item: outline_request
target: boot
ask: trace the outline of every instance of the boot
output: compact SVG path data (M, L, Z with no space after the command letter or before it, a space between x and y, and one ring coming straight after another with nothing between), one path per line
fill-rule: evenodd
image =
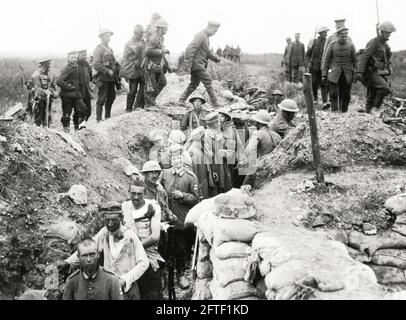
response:
M189 288L190 284L188 280L187 279L184 274L180 274L182 275L177 275L176 279L178 284L182 290L185 290Z
M323 108L321 109L326 110L330 109L331 105L329 102L327 102L323 104Z
M377 90L374 101L373 102L373 108L377 109L379 110L382 105L383 102L387 94L386 90Z
M87 125L86 121L82 121L84 122L81 122L79 126L79 130L84 129L85 129Z

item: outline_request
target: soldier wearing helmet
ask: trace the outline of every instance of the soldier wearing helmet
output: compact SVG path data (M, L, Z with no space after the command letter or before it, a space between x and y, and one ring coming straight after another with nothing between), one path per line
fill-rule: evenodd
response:
M384 22L378 26L379 33L377 37L369 41L364 51L359 55L356 73L356 80L359 80L367 86L367 93L366 112L370 113L373 109L377 111L381 106L384 99L390 92L389 78L392 72L390 59L392 54L389 46L387 43L392 33L396 31L395 26L390 22Z
M152 110L156 105L156 99L167 83L165 75L168 71L171 72L171 70L165 56L165 55L170 53L164 46L164 37L168 30L168 23L162 19L158 19L154 24L155 29L152 34L148 39L146 43L145 56L146 80L145 100L146 108Z
M293 120L299 111L299 109L295 101L290 99L284 99L278 106L279 112L270 125L271 129L277 133L283 138L284 138L289 130L295 126Z
M193 106L193 110L187 112L183 117L180 128L185 134L188 139L191 132L195 129L201 126L206 126L205 119L208 113L207 111L203 109L203 106L206 102L205 98L199 94L195 94L188 100Z
M318 29L319 37L315 39L312 45L308 50L306 54L306 65L312 75L312 86L314 98L315 101L318 101L318 90L321 89L322 102L325 108L329 107L328 106L327 86L322 83L322 60L324 47L327 39L327 34L329 30L327 27L323 26Z
M279 90L277 89L273 91L272 96L272 104L269 105L268 109L268 113L272 113L272 112L276 113L278 110L278 106L282 101L284 96L282 92Z

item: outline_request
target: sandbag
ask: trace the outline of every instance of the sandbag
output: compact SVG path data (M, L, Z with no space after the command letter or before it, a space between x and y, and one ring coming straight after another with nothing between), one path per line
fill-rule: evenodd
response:
M406 281L405 270L397 268L392 267L382 266L369 265L372 270L373 270L375 274L379 284L384 285L406 284Z
M303 262L299 260L291 260L278 267L274 269L265 277L265 281L266 285L269 290L277 291L285 287L287 287L302 279L307 277L308 275L307 269Z
M213 211L214 209L214 198L209 198L211 199L204 200L199 203L192 208L188 213L186 216L185 221L185 226L190 225L191 225L195 226L199 219L204 213Z
M247 263L247 259L241 258L235 258L223 260L216 258L213 249L210 254L211 259L213 266L213 277L220 286L224 287L233 282L239 281L243 281L246 273L245 267Z
M206 242L202 241L199 242L198 253L198 261L202 261L200 262L206 261L210 259L210 253L211 249L210 245Z
M218 218L211 212L204 212L200 217L196 225L202 235L210 245L211 246L213 246L213 232L214 224L218 223Z
M210 260L206 260L204 261L198 261L196 266L197 270L197 275L198 279L204 279L213 278L213 266L211 261Z
M27 289L29 290L25 291L22 295L17 298L17 300L47 300L45 296L46 295L46 291L44 290L33 290Z
M210 300L212 299L212 295L208 286L208 285L211 280L212 279L197 279L194 285L193 294L191 300Z
M385 250L378 250L372 258L371 261L372 264L382 266L387 266L394 267L402 269L406 269L406 254L405 250L387 249L383 249Z
M260 262L259 268L260 274L265 277L266 275L270 273L272 269L272 264L268 261L270 260L264 260Z
M216 247L226 242L233 242L231 241L250 243L256 234L264 230L258 223L252 222L248 220L240 219L218 219L218 223L214 224L213 237L213 246Z
M249 251L251 247L247 244L242 242L226 242L214 248L214 252L216 257L219 259L241 258L244 258L249 256Z
M284 243L279 239L275 238L272 234L268 232L263 232L265 233L260 233L255 236L252 242L252 252L256 252L262 259L267 261L267 263L274 266L278 266L292 259L293 259L291 251L285 249Z
M384 205L386 209L390 211L393 214L398 215L396 216L406 213L406 193L402 194L399 194L392 197L387 200L386 201Z
M231 283L225 287L220 286L215 280L210 282L209 287L212 294L213 300L235 300L247 298L252 297L256 297L257 293L255 287L251 284L247 282L241 281Z

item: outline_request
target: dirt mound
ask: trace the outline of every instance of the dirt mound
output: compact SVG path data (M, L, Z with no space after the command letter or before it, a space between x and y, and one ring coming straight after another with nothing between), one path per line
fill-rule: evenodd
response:
M151 140L151 132L158 128L169 132L170 119L158 113L142 111L115 117L92 128L71 134L71 139L84 150L84 154L76 150L58 134L22 122L0 123L0 134L8 140L0 144L0 297L13 297L23 292L25 288L42 289L45 275L44 266L69 255L74 248L75 243L70 244L60 237L45 237L52 228L62 221L76 223L85 230L82 236L91 235L101 227L101 220L97 212L98 205L107 200L124 201L127 196L127 187L129 180L120 161L115 160L126 159L139 168L146 158L149 148L154 144ZM88 205L76 205L70 199L59 195L69 191L70 187L77 184L85 186L88 194Z
M326 169L337 170L353 165L404 165L406 161L406 136L397 134L388 126L382 123L381 119L365 114L352 113L348 114L334 114L323 112L317 112L320 145L322 160ZM277 176L289 170L301 168L312 168L312 152L310 134L307 117L304 117L305 121L301 123L289 133L272 154L265 156L262 160L263 165L259 172L259 176L264 182L270 175Z

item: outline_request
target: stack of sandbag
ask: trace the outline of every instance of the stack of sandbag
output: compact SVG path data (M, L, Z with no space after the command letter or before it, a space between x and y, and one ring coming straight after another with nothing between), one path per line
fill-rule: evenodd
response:
M212 295L208 286L210 282L213 278L213 267L212 263L210 259L210 252L211 248L205 237L199 234L199 243L196 268L197 268L197 277L194 288L193 293L192 300L208 300L212 299Z
M256 289L252 282L246 275L249 271L250 244L256 234L263 231L263 228L254 220L256 212L252 198L246 193L238 189L233 189L229 193L220 195L215 197L213 210L206 212L200 216L197 225L199 231L211 247L210 254L210 260L212 264L212 280L209 284L210 291L213 299L220 300L258 299L258 294Z
M352 256L359 261L364 263L371 267L375 274L379 283L383 285L395 285L406 284L406 237L398 233L391 231L386 232L378 236L372 237L368 237L358 232L352 231L348 237L349 251Z
M402 193L404 194L399 194L392 197L387 200L384 205L386 210L390 212L391 215L396 216L396 221L392 229L394 231L406 237L406 193Z
M319 234L293 228L290 232L275 230L268 232L257 234L252 242L251 255L251 261L256 261L261 275L265 278L266 295L267 299L273 300L334 299L375 299L379 294L379 288L374 274L371 269L350 257L344 244L336 241L329 240L326 235Z

